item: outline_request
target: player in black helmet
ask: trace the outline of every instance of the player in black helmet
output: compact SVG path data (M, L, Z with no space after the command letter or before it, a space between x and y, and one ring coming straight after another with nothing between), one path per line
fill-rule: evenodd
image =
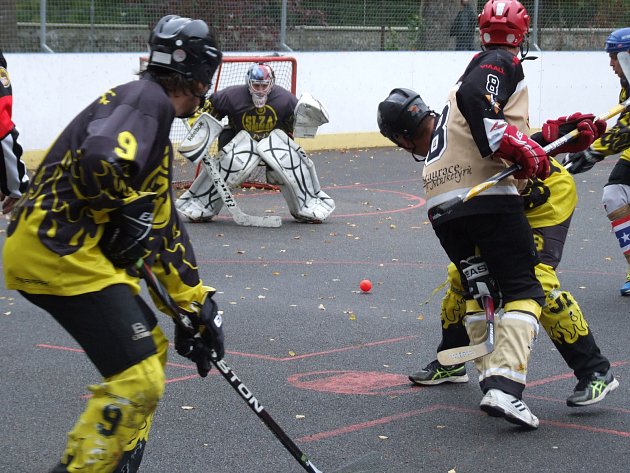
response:
M214 290L201 282L192 245L173 205L171 178L173 154L168 132L175 117L191 117L201 105L222 55L206 22L172 15L161 19L150 34L149 44L151 52L147 69L139 79L107 90L74 118L48 150L24 198L15 206L3 254L6 287L19 290L25 298L51 314L59 324L73 336L103 377L88 389L93 393L68 437L66 448L53 473L89 471L94 473L137 472L156 407L163 393L168 342L148 304L139 297L140 285L134 266L142 257L172 295L181 309L190 315L200 337L194 338L176 331L174 344L178 352L196 362L200 376L207 376L211 357L222 358L224 352L222 322L212 297Z
M560 261L572 214L577 202L577 192L574 180L565 169L554 160L550 158L551 170L549 177L544 180L530 179L520 194L524 195L525 214L532 228L540 260L536 268L536 274L546 295L546 303L542 308L540 322L559 353L573 371L578 381L573 393L567 399L567 404L572 407L592 405L604 399L618 384L612 373L609 360L602 354L576 300L570 292L562 289L555 270ZM420 95L410 89L394 89L386 99L379 104L378 122L381 133L399 146L414 154L424 155L428 153L436 114L425 104ZM437 351L468 345L469 339L464 326L465 306L464 292L460 276L455 266L452 262L448 267L448 287L441 306L442 337ZM468 381L465 363L445 366L434 360L423 369L410 375L410 381L420 385L435 385L445 383L463 383ZM592 119L587 115L582 115L572 125L562 130L567 133L569 128L577 127L582 132L571 145L573 150L588 146L595 136L605 130L605 124L595 122L595 129L591 125ZM542 132L531 136L546 146ZM545 124L543 128L546 133L550 125Z

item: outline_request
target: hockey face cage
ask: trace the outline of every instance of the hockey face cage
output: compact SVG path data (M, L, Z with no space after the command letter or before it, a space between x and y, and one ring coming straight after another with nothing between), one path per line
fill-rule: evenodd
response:
M405 148L401 141L401 137L411 140L414 134L424 119L429 115L436 115L429 108L418 94L410 89L398 88L392 90L387 98L379 104L377 115L377 121L381 134L399 146Z
M255 106L259 108L263 107L266 103L267 97L274 85L275 81L275 74L269 65L260 63L252 66L247 73L247 84Z

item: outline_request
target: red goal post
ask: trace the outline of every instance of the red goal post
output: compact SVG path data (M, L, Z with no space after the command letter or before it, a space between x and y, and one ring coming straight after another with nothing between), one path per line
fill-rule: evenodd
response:
M246 72L253 63L264 63L270 65L274 71L276 86L281 86L296 95L297 69L297 62L295 57L275 55L264 56L248 55L241 56L224 56L221 64L214 75L210 91L215 92L233 85L246 84ZM187 129L183 120L176 119L171 129L170 136L176 154L173 173L173 184L175 188L184 189L189 187L197 173L198 169L177 153L178 146L186 135ZM265 166L260 166L252 174L244 186L263 187L272 187L266 184L265 173ZM149 57L140 57L140 70L144 70ZM228 123L226 118L223 123ZM212 152L217 152L216 148Z

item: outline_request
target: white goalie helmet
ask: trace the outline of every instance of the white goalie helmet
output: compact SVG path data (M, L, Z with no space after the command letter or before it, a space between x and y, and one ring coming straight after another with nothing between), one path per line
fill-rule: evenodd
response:
M261 108L266 104L268 95L275 83L275 75L273 70L269 65L262 63L258 63L252 65L248 70L246 76L247 84L253 100L254 104L257 108Z

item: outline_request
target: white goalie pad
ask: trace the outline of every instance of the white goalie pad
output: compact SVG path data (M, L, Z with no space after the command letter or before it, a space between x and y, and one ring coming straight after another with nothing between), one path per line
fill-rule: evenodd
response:
M190 161L194 163L198 162L213 142L219 135L223 128L220 122L207 113L202 113L197 119L180 145L179 152Z
M335 209L335 202L321 189L314 166L302 148L283 131L276 129L271 132L269 136L258 143L258 151L261 158L267 165L269 169L267 175L268 182L278 185L287 203L290 213L296 220L305 222L320 223L326 219Z
M244 182L258 165L260 161L260 157L257 152L256 144L247 131L242 130L219 152L216 158L210 158L216 160L216 166L226 184L233 189ZM213 216L218 214L224 204L211 178L202 166L201 171L189 189L176 201L175 205L178 211L194 222L210 221Z
M329 122L329 116L328 112L321 102L316 99L309 93L305 93L301 95L294 112L295 117L294 132L294 136L300 138L311 138L315 137L318 127L321 125Z

